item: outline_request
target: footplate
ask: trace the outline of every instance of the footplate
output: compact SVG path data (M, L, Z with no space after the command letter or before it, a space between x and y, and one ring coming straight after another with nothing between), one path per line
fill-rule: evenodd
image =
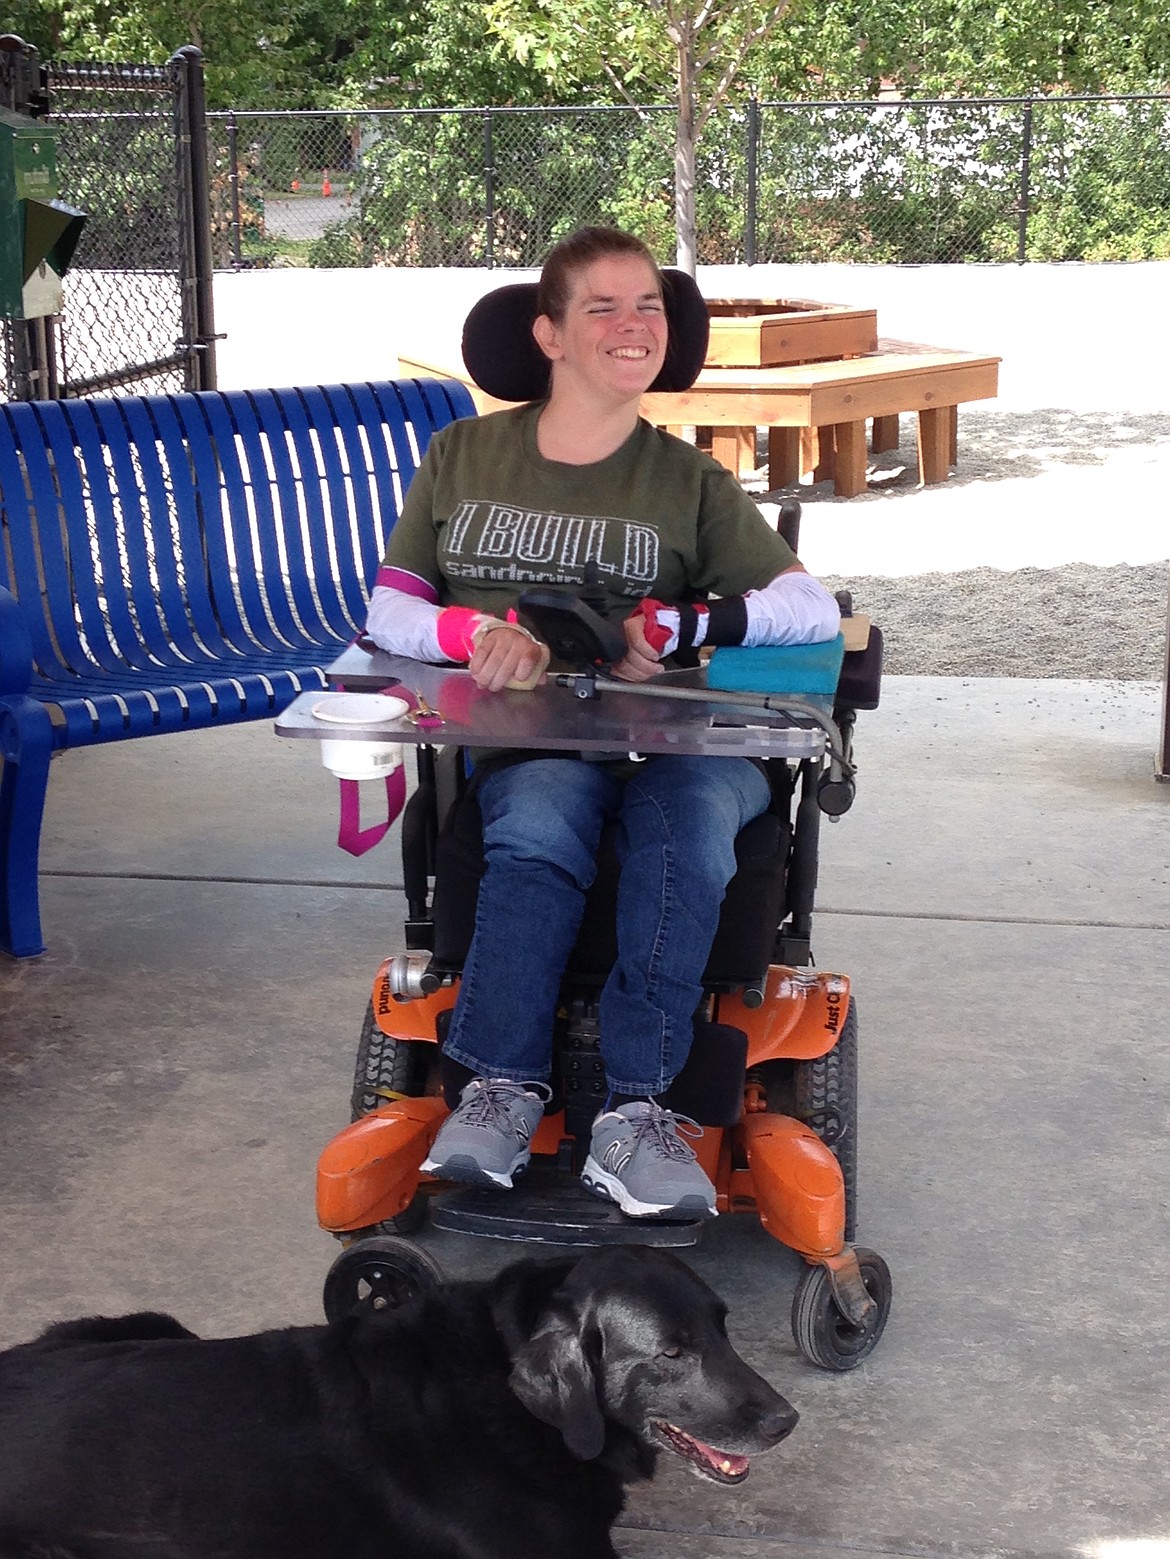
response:
M432 1196L429 1218L433 1227L482 1237L570 1246L593 1246L611 1244L637 1244L659 1247L683 1247L697 1244L705 1226L705 1219L674 1222L626 1218L617 1207L590 1196L573 1177L551 1165L547 1167L534 1160L510 1192L466 1186Z

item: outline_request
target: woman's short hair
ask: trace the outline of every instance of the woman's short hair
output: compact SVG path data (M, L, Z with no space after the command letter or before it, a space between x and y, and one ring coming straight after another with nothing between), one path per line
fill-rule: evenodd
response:
M546 256L537 288L537 315L545 314L556 324L563 324L576 274L598 259L616 255L631 255L645 260L653 272L659 292L663 291L662 280L657 261L645 243L634 235L614 227L586 226L563 238Z

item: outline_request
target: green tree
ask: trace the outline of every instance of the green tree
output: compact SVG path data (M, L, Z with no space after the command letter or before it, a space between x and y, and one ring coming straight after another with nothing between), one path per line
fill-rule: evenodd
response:
M209 106L309 107L332 102L346 76L359 28L368 24L368 12L383 0L347 0L328 6L324 0L288 0L278 8L263 0L74 0L8 0L4 26L38 48L43 59L162 64L178 49L192 42L204 52Z
M1170 77L1170 38L1164 0L878 0L863 6L856 0L794 0L783 29L774 33L749 67L748 76L765 97L874 97L884 83L912 96L1022 95L1051 92L1104 92L1162 90Z
M674 124L674 182L677 264L693 274L697 258L696 195L696 153L700 138L713 113L726 102L751 53L777 28L790 0L750 3L739 0L489 0L487 9L494 28L520 61L534 65L549 82L570 82L577 86L606 79L614 91L631 103L666 94L677 109Z
M357 42L346 64L347 106L410 107L448 107L529 106L554 102L554 90L542 72L518 59L491 26L484 0L404 0L389 6L382 0L360 0L372 13L355 28ZM557 101L574 102L577 90L572 83L556 82Z

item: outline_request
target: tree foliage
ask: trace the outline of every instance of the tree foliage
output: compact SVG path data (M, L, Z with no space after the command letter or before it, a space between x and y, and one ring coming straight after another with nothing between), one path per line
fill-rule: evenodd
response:
M195 43L204 53L209 106L307 107L337 101L344 91L367 0L286 0L278 7L263 0L81 0L9 0L3 11L4 26L37 48L45 60L163 64L182 46Z
M209 98L215 106L449 106L678 100L680 50L691 36L696 68L696 128L725 95L752 90L764 99L875 96L884 85L917 97L1160 90L1170 81L1170 36L1164 0L865 0L625 0L282 0L41 0L7 0L0 24L38 47L45 58L161 63L187 42L201 46L208 64Z
M603 79L628 102L663 97L675 106L673 145L675 216L678 264L693 274L697 258L696 193L696 157L699 140L712 115L725 103L752 54L779 26L790 0L609 0L489 0L488 13L492 25L518 60L535 65L551 83L572 75L579 84Z
M912 96L961 96L1161 90L1170 78L1170 37L1163 0L878 0L862 6L855 0L795 0L782 29L774 34L747 73L762 97L875 97L884 86Z

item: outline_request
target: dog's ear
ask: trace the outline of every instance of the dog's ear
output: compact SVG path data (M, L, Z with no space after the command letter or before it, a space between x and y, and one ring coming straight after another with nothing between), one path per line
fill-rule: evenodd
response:
M590 1460L600 1455L605 1443L605 1424L598 1396L598 1383L584 1344L581 1319L567 1306L558 1305L543 1318L535 1333L515 1351L509 1385L522 1403L535 1416L559 1430L569 1451L580 1460Z

